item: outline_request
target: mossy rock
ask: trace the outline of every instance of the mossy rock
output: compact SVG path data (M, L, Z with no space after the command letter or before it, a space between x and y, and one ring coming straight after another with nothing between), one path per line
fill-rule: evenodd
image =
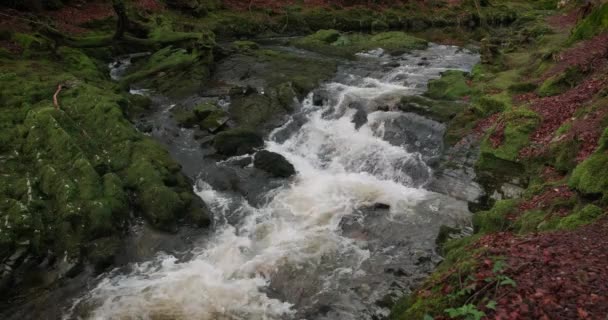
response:
M429 81L428 85L428 89L425 95L433 99L446 100L457 100L462 98L471 94L472 90L467 83L467 73L462 71L454 70L442 72L441 78Z
M475 113L483 117L489 116L494 114L500 112L504 111L507 107L507 106L504 102L491 97L483 96L474 100L473 104Z
M312 41L317 41L322 42L328 44L334 43L340 36L340 32L336 30L328 29L330 30L320 30L313 34L309 36L309 40Z
M489 140L489 135L483 140L481 147L482 154L492 153L497 158L512 161L518 161L519 151L523 148L528 145L529 137L540 121L539 116L534 112L528 109L521 107L522 108L513 109L502 114L502 120L506 124L504 128L504 137L503 141L498 147L494 148Z
M560 219L557 225L557 229L574 229L591 223L596 220L605 213L603 209L597 206L591 204L587 205L578 211L574 213Z
M506 231L511 227L511 222L507 219L507 215L515 210L518 201L513 199L501 200L496 202L490 210L476 213L473 218L473 223L476 233L486 233Z
M571 187L587 194L601 194L608 195L608 152L601 150L599 150L581 163L575 168L570 177L568 183Z
M104 238L96 239L87 245L88 256L88 260L92 263L97 271L101 271L110 266L114 261L115 256L119 252L122 243L119 238L115 237L106 237Z
M218 108L204 118L199 124L199 127L202 129L208 130L209 132L214 133L218 131L226 124L229 119L228 113L225 111Z
M453 119L456 115L464 110L465 104L452 101L443 101L430 99L423 96L407 96L402 98L398 106L401 111L410 112L424 116L440 122L444 122L445 123Z
M519 218L514 224L514 228L520 233L529 233L536 232L540 231L542 225L546 226L548 223L543 223L547 218L547 213L541 210L532 210L524 213Z
M285 114L286 110L278 102L276 95L274 100L272 93L276 93L275 89L269 88L265 94L253 94L233 96L228 112L235 121L242 127L254 130L259 130L263 125L276 118Z
M145 217L156 227L162 230L174 231L180 217L183 217L185 206L178 194L178 193L163 185L156 184L154 185L146 186L138 192L138 202Z
M314 34L294 40L292 43L294 46L332 56L337 56L349 58L353 58L356 53L379 48L386 50L390 54L397 55L417 49L424 49L428 45L426 41L399 31L382 32L374 35L364 34L342 34L335 30L322 30Z
M242 41L233 41L232 45L234 49L241 53L249 53L254 51L260 48L259 44L255 42L251 41L246 41L240 40Z
M204 103L199 105L198 105L191 109L185 109L181 107L177 107L172 110L174 118L180 126L187 128L191 128L202 123L210 116L215 113L221 112L221 109L216 106L216 105L208 103Z
M237 156L253 152L255 149L263 146L264 142L261 136L253 130L243 129L231 129L217 134L214 139L214 148L221 154L227 156Z
M579 148L580 143L575 139L570 139L566 141L562 141L555 143L551 147L551 151L548 156L550 157L549 161L553 161L554 167L558 170L562 172L569 172L576 167L577 163L577 159ZM561 134L557 133L555 134L559 136Z
M123 77L120 82L122 87L127 87L132 84L137 84L140 86L148 88L154 88L167 95L175 98L184 97L195 93L199 91L204 81L208 80L210 73L210 66L213 60L211 50L194 50L190 52L186 49L169 46L157 51L142 65L131 68L132 72Z
M125 115L130 119L135 119L146 112L149 111L152 104L152 102L150 98L146 96L138 94L128 94L127 97L128 104L124 110Z

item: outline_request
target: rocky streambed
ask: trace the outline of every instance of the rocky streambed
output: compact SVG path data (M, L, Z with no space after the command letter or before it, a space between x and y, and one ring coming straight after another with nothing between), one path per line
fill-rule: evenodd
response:
M360 53L355 60L340 60L289 47L256 48L256 55L230 55L215 66L212 84L195 96L177 100L144 90L133 91L151 98L153 110L137 120L137 128L164 144L194 182L194 189L213 213L213 228L206 232L183 225L176 235L160 233L141 224L134 227L119 260L123 266L92 279L82 275L75 288L49 295L67 302L49 306L68 319L383 319L396 299L416 287L442 258L436 251L436 239L442 225L466 230L471 216L467 206L481 195L471 167L476 151L444 148L445 125L404 104L404 98L423 95L429 82L448 70L468 71L479 61L478 54L456 47L431 44L427 49L392 56L381 49ZM305 73L316 72L296 63L300 59L321 66L338 66L331 80L312 90L305 85L281 86L286 69ZM203 105L212 106L216 116L212 125L185 124L184 111L191 114ZM291 58L278 70L264 64L264 55L276 55L270 52L286 53ZM285 106L289 108L271 109L272 117L258 115L268 109L256 110L255 102ZM218 145L218 136L253 131L262 134L259 141L246 135L228 136ZM19 311L21 318L40 312Z

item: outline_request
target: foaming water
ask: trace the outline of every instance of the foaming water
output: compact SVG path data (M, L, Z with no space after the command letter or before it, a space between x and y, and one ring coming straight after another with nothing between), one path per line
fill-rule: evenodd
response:
M386 125L404 115L397 112L378 112L375 108L395 102L402 96L423 92L427 81L448 68L469 70L476 61L476 56L453 47L433 46L427 50L396 58L385 56L379 51L363 54L364 61L342 69L334 82L322 86L327 98L322 105L314 105L312 93L303 103L298 117L306 119L295 128L291 122L273 132L266 143L266 149L282 154L294 165L298 174L289 183L266 194L267 204L254 208L243 198L216 191L203 181L198 182L196 191L219 218L238 212L242 219L234 224L220 223L211 239L207 239L182 258L164 254L150 261L133 265L129 271L117 270L103 276L93 289L74 303L64 318L117 319L284 319L322 318L328 311L315 315L309 312L313 305L322 305L327 294L337 300L355 296L352 308L347 306L335 313L334 318L352 319L356 313L368 306L367 296L380 293L352 293L353 281L364 283L366 277L380 276L369 263L400 262L395 252L410 250L396 246L393 242L365 238L361 235L346 234L344 224L347 217L366 218L361 209L380 203L391 207L383 217L385 225L410 223L430 212L441 212L436 202L443 198L423 189L433 173L424 155L386 140ZM368 119L357 128L352 119L363 109ZM378 65L390 61L399 64L379 71ZM418 63L423 60L429 62L425 67Z

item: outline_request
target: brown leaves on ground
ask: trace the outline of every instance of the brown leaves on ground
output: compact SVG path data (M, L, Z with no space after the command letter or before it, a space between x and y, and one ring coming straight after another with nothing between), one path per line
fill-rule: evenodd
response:
M608 315L608 235L608 219L603 219L593 224L574 230L530 235L519 237L509 233L500 233L484 236L476 245L487 249L485 255L489 257L498 256L505 257L508 267L504 274L515 281L516 286L499 286L495 293L496 311L484 310L491 319L605 319ZM477 272L481 275L486 274L490 267L482 263Z
M605 66L608 58L608 33L604 33L593 38L579 43L573 47L563 51L558 54L554 55L554 59L557 63L556 65L543 75L542 80L544 80L551 77L565 72L568 68L575 67L579 68L583 72L589 72Z
M110 2L97 2L93 3L88 3L79 7L71 6L65 6L58 10L44 12L46 13L43 14L53 19L57 25L57 28L61 31L74 34L82 33L88 31L81 26L84 24L91 21L100 20L113 16L114 12Z
M600 74L599 77L590 77L577 86L559 95L549 97L537 98L530 101L531 109L540 115L542 120L540 126L532 133L531 140L532 145L523 149L520 153L520 157L530 157L537 156L543 153L553 138L555 132L560 126L573 117L576 111L586 103L590 101L594 96L608 85L608 80L605 74ZM590 128L592 131L596 128Z
M243 11L253 9L269 9L276 12L284 11L282 10L288 6L296 5L309 8L319 7L324 8L337 7L344 8L357 6L378 9L397 6L410 3L412 1L404 0L381 0L377 1L361 0L223 0L222 2L226 8L230 9ZM430 6L436 3L435 2L427 0L414 1L421 6ZM462 0L449 0L445 3L449 6L459 6L462 2Z
M523 202L518 207L521 212L536 209L542 209L546 208L556 202L556 200L564 199L568 199L574 196L575 192L570 189L569 187L564 185L550 188L543 193L535 196L531 199Z
M580 15L580 11L577 9L573 9L566 13L559 13L555 15L551 16L547 19L549 26L558 31L568 30L569 29L576 25Z

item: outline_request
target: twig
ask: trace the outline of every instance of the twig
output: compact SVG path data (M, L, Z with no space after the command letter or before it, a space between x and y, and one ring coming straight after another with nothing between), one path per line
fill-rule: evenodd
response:
M59 110L58 95L61 91L63 88L62 84L59 84L55 93L53 96L53 102L56 110Z
M464 304L465 305L470 303L468 302L473 302L475 297L476 297L483 292L493 285L496 281L497 280L490 282L483 287L468 298Z

